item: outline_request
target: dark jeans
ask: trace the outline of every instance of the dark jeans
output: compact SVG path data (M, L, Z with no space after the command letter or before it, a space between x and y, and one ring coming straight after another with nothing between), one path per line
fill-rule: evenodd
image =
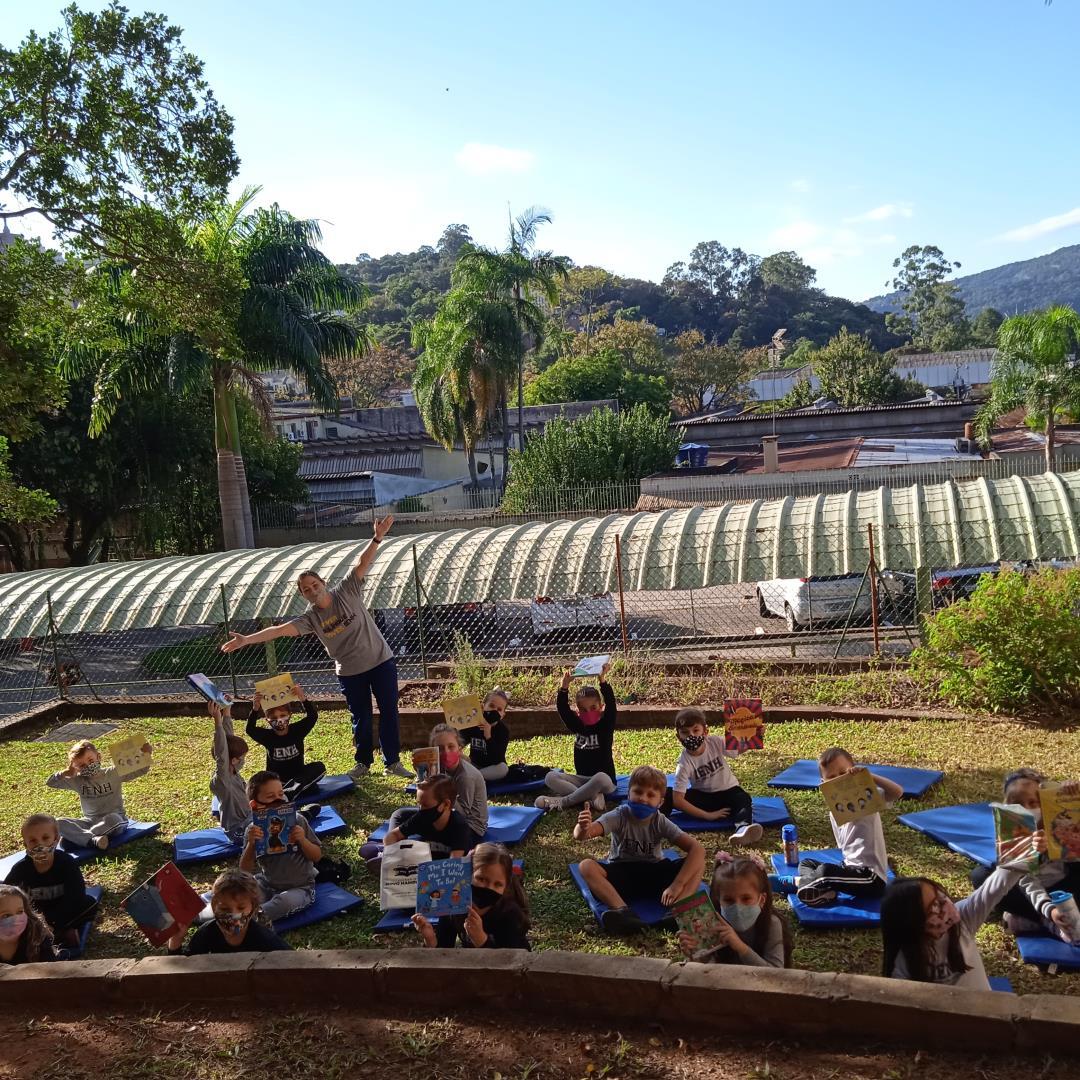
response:
M752 823L752 797L739 785L722 791L712 792L691 788L684 793L687 801L696 808L708 812L713 812L723 809L731 809L730 815L724 820L738 826ZM669 816L673 808L673 792L670 787L666 793L665 800L662 806L662 811Z
M283 783L284 791L287 799L292 802L310 798L314 789L325 775L326 771L325 765L321 762L309 762L300 767L292 777Z
M1042 916L1035 910L1023 889L1018 884L1008 891L996 909L1000 913L1007 913L1028 919L1035 922L1042 922ZM1048 891L1065 891L1080 897L1080 863L1072 862L1066 864L1066 874L1062 881L1048 888ZM993 871L983 866L977 866L970 872L970 880L975 888L981 886Z
M395 660L391 658L369 671L349 676L337 676L351 714L356 762L370 766L373 761L373 743L372 728L373 718L372 695L379 706L379 737L383 759L388 766L398 761L400 754L397 669Z

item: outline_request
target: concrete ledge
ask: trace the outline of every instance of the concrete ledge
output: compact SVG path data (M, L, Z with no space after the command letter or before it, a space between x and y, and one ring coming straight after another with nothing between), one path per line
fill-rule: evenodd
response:
M623 1025L684 1024L689 1015L700 1033L771 1039L827 1035L833 1039L881 1042L977 1051L982 1054L1080 1055L1080 999L1050 995L1021 997L854 975L707 965L658 959L558 952L529 953L496 951L403 949L315 951L188 958L165 957L28 965L0 970L0 1001L8 1014L60 1010L77 1003L79 1010L95 1013L185 1001L243 1000L308 1007L315 993L343 1005L385 1006L394 1015L405 1004L444 1015L449 1001L457 1012L481 1012L494 1003L509 1014L527 1011L532 1023L542 1015L579 1023L585 1015L616 1019Z

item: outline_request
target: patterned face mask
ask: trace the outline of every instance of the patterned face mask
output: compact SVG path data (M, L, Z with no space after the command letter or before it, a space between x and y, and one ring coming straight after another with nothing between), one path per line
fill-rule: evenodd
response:
M223 912L215 915L215 920L221 929L227 933L238 934L244 930L252 917L250 913L243 913Z
M52 855L58 845L55 843L51 844L43 844L35 845L27 850L31 859L36 862L41 862L45 861Z
M698 750L703 744L705 740L705 735L693 735L689 736L683 736L679 737L679 741L686 750L692 753Z
M91 761L79 770L79 775L88 778L93 777L101 771L101 764L97 761Z
M925 927L926 933L935 938L943 937L951 928L960 922L959 914L952 900L940 890L927 908L925 916Z

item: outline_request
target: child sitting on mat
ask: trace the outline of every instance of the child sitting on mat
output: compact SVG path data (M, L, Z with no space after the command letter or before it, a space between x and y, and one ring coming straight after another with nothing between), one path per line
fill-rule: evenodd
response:
M266 748L266 770L275 772L282 781L288 801L297 801L308 795L327 772L323 762L305 763L304 739L311 733L318 719L318 711L314 704L307 700L301 687L295 684L292 691L300 701L305 713L304 719L293 722L289 703L273 707L264 714L270 728L259 727L258 721L264 717L261 694L256 691L245 729L248 738Z
M292 949L272 929L259 921L262 891L258 882L251 874L239 869L230 869L219 875L213 883L210 899L213 921L203 923L185 947L183 943L188 927L183 927L170 939L168 946L170 955L196 955L247 952L280 951Z
M774 910L772 893L764 866L758 858L718 852L710 889L710 898L722 920L720 944L709 949L694 951L694 938L684 931L679 934L679 947L691 959L699 962L782 968L791 966L792 942L786 920Z
M594 821L588 804L580 811L573 833L576 841L610 835L610 853L606 866L594 859L583 859L579 868L582 877L595 898L609 908L601 916L601 927L609 934L631 934L645 929L647 924L629 907L627 900L656 899L668 907L695 890L700 882L704 865L704 849L700 842L681 830L659 811L667 790L666 774L650 766L638 766L630 776L627 802ZM667 839L687 854L681 861L663 858L663 843Z
M885 893L889 865L880 813L874 813L839 826L830 812L829 819L834 837L841 854L841 864L833 864L806 858L800 861L796 875L769 875L774 892L795 893L800 901L812 907L822 907L834 903L840 891L856 898L877 898ZM850 754L841 747L831 747L819 756L819 769L823 781L834 779L857 768ZM899 784L875 774L870 775L889 806L901 797L903 790Z
M361 846L361 854L372 870L378 870L384 844L397 843L408 837L416 837L429 844L434 858L451 856L460 857L476 845L477 837L463 816L454 808L458 795L451 776L439 772L417 784L417 810L400 814L396 827L388 832L383 843L369 842Z
M33 907L29 898L24 891L14 885L2 884L0 888L0 966L53 961L58 959L46 921Z
M926 878L900 878L887 887L881 905L881 926L884 950L883 976L950 985L976 990L991 990L975 937L976 932L1004 896L1021 879L1022 871L999 868L991 873L983 884L966 898L954 903L942 886ZM1045 851L1045 837L1041 830L1033 834L1037 850Z
M762 825L752 822L752 800L750 795L740 786L727 761L728 756L737 756L739 751L726 751L724 737L709 734L705 714L698 708L683 708L675 717L676 736L683 748L677 764L671 806L692 817L707 821L729 821L737 827L729 839L733 845L752 844L760 840L763 833Z
M440 917L435 928L425 916L413 915L412 924L421 935L425 947L453 948L458 941L466 948L511 949L531 950L527 935L529 927L529 906L519 875L506 848L499 844L483 843L474 849L472 856L472 904L466 916Z
M574 748L575 774L568 774L560 769L549 771L544 782L555 795L540 795L533 805L544 810L562 810L588 803L594 813L600 814L606 807L605 796L614 792L616 783L612 749L617 712L616 700L606 677L611 664L604 664L599 679L599 690L590 686L580 688L575 696L576 712L569 707L569 687L573 676L570 668L564 672L556 704L559 715L568 730L575 735Z
M121 779L115 766L102 767L100 753L92 742L82 739L68 750L68 765L66 769L55 773L46 780L46 786L55 789L73 791L79 795L82 818L59 818L57 822L60 836L71 845L107 849L110 839L124 832L128 825L122 790L123 783L146 774L150 768L149 764ZM148 756L152 749L147 742L141 749Z
M1053 860L1041 863L1036 870L1027 873L1001 900L998 909L1002 914L1005 928L1012 934L1048 932L1072 943L1064 919L1050 900L1049 890L1068 892L1080 896L1080 863ZM1022 806L1034 814L1037 824L1043 825L1039 790L1046 777L1035 770L1023 768L1006 775L1003 787L1003 802ZM972 884L977 888L987 880L993 870L978 865L970 874ZM1061 795L1072 796L1080 792L1080 783L1073 781L1061 784Z
M27 854L12 867L6 878L6 883L18 887L29 897L33 906L44 918L56 942L69 947L78 947L82 927L94 917L98 906L97 900L87 894L85 882L78 864L71 855L57 848L60 839L57 820L48 814L33 814L22 825L22 838Z
M248 747L245 741L233 733L230 705L223 709L214 702L210 702L209 711L214 720L214 732L212 750L215 768L210 783L210 792L219 800L219 825L233 844L243 844L246 830L251 820L252 812L246 785L240 773L243 767Z
M483 702L483 719L477 726L463 730L460 735L470 748L470 762L481 774L487 783L505 779L509 771L506 754L511 733L504 720L509 701L507 693L498 687L488 693Z

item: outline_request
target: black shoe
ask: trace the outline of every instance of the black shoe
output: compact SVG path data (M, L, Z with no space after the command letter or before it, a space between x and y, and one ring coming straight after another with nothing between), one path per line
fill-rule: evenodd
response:
M823 907L835 901L837 897L837 891L828 885L811 882L798 888L796 894L798 900L810 907Z
M626 936L641 932L647 929L647 924L627 906L619 908L610 908L602 913L600 921L603 930L607 933L614 936Z
M321 812L322 808L321 804L313 803L301 807L300 811L311 825Z

